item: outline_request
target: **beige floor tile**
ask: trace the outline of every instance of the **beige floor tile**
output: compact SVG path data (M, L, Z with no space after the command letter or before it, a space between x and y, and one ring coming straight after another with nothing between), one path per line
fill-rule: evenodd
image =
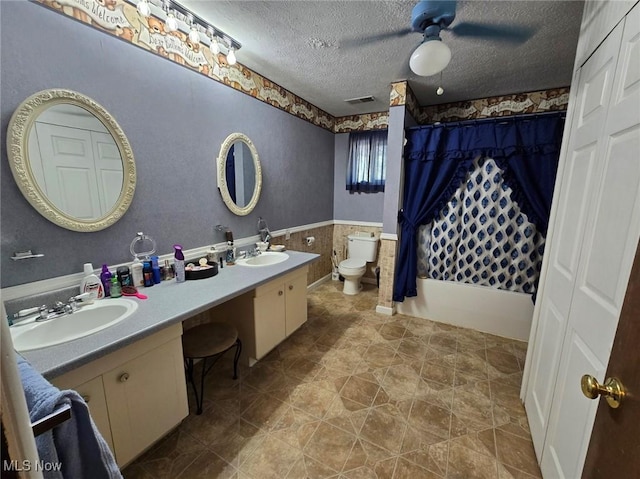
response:
M526 343L404 315L388 316L375 313L378 290L367 284L358 296L348 297L341 292L341 284L330 283L321 285L308 294L308 322L253 367L241 367L238 381L231 378L232 357L223 357L206 377L203 415L190 414L180 426L122 472L127 479L218 477L236 479L281 479L456 478L525 479L540 478L526 417L519 396ZM190 407L194 407L194 393L188 388Z

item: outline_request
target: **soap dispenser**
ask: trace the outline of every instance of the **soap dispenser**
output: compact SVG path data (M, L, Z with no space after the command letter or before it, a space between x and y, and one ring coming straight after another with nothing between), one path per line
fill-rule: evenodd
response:
M232 241L228 241L227 244L226 258L226 262L229 266L235 264L235 249Z

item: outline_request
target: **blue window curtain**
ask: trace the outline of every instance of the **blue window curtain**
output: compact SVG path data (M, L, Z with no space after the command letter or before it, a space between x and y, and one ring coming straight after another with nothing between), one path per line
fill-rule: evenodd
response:
M474 159L480 157L493 158L498 166L504 171L504 181L513 191L514 199L530 220L542 234L546 234L564 124L564 111L555 114L536 115L424 126L406 130L405 163L405 179L403 206L398 218L401 228L401 235L394 288L393 301L401 302L407 297L417 296L416 282L417 268L417 230L419 226L431 222L447 203L473 167Z
M346 183L346 190L354 192L377 192L384 191L386 167L387 145L387 130L374 130L376 131L352 132L349 136L349 156L347 168Z

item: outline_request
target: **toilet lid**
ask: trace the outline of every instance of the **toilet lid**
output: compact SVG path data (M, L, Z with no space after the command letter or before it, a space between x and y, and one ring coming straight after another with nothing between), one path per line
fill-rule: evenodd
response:
M366 267L366 263L364 260L352 259L348 259L341 262L340 265L341 266L345 268L349 268L356 269L364 267Z

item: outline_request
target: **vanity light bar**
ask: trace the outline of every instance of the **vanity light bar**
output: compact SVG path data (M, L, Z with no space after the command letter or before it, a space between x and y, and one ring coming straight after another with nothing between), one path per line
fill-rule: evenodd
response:
M166 23L167 13L173 12L177 20L185 25L180 29L188 34L192 26L195 26L198 32L204 34L211 42L214 37L221 46L227 47L230 50L238 51L242 45L236 40L204 19L174 0L146 0L152 8L151 13L155 16L163 19ZM137 7L140 0L125 0L129 3Z

